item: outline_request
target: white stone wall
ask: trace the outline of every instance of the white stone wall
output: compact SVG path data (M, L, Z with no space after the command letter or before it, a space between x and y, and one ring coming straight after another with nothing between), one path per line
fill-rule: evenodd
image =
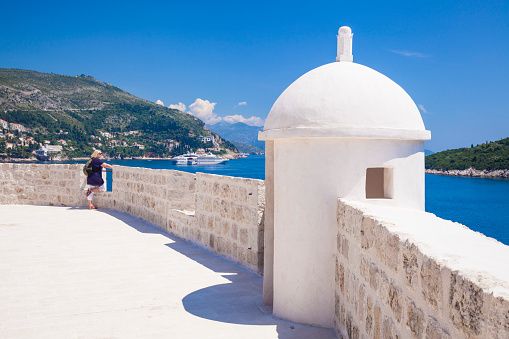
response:
M115 166L112 176L113 177L112 192L104 194L98 194L97 205L122 211L142 218L162 228L166 228L168 214L171 209L194 210L195 206L195 174L170 170L162 170L119 166Z
M81 171L81 165L66 165L68 164L57 165L22 164L0 163L0 204L17 204L40 205L69 206L77 206L85 203L85 198L80 188L80 186L84 177Z
M214 175L198 173L196 187L196 221L200 228L202 243L218 252L226 255L240 262L244 263L257 272L263 272L263 214L265 206L265 192L263 181L259 180Z
M213 175L200 173L194 174L179 171L161 170L116 166L113 172L113 192L99 195L97 205L123 211L147 220L169 232L208 248L240 263L260 273L263 271L263 228L264 190L263 181L251 179Z
M357 204L339 200L337 217L338 223L336 265L335 327L340 337L351 338L509 338L509 282L507 278L509 247L470 230L461 225L440 219L428 213L394 208L389 210L379 207L371 210L361 207Z

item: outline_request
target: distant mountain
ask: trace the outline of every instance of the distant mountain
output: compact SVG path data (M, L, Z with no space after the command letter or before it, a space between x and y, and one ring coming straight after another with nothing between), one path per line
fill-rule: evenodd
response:
M265 146L263 141L258 141L258 132L262 130L262 127L250 126L243 123L234 123L232 124L224 122L220 122L213 125L208 125L207 128L219 134L228 140L229 140L241 151L250 153L259 152L263 152Z
M25 70L0 68L0 131L8 137L4 142L4 151L8 149L12 157L18 155L25 157L31 149L46 141L64 145L64 153L71 157L84 156L89 154L93 147L100 148L113 156L167 156L201 148L207 148L221 153L236 151L235 146L207 129L202 121L188 114L161 106L137 97L118 88L87 75L69 76ZM21 135L27 140L15 145L14 132ZM5 147L14 143L14 148ZM19 151L13 154L12 149Z
M509 138L505 138L497 141L493 141L470 147L448 150L436 153L426 156L426 168L436 170L462 170L472 168L479 170L486 170L490 171L497 170L505 170L509 169Z
M424 153L426 157L427 156L433 154L434 152L430 150L426 149L424 149Z

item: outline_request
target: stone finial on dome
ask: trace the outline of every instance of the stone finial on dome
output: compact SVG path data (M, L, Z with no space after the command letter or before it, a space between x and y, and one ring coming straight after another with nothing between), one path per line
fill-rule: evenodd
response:
M337 54L336 61L340 61L351 62L353 61L352 46L353 34L351 28L347 26L343 26L339 28L337 38Z

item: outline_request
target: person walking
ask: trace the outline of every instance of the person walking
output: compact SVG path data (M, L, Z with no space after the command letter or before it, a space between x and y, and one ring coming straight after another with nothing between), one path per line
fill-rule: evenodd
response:
M103 161L104 155L100 150L95 150L92 154L90 159L85 166L85 172L87 175L87 187L86 196L88 204L88 209L96 209L93 203L94 194L97 193L106 191L105 182L102 177L102 168L108 168L112 169L113 167Z

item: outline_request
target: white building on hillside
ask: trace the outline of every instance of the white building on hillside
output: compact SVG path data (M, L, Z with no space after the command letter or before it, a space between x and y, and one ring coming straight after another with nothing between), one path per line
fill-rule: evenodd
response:
M284 91L273 105L259 138L266 141L266 169L267 199L265 231L265 253L264 298L266 302L272 302L275 315L294 321L328 327L333 327L334 303L334 253L337 229L336 215L337 197L380 204L388 204L420 210L424 210L424 162L423 143L430 138L430 132L425 129L419 110L409 95L395 82L373 69L353 62L352 47L353 35L349 27L340 27L338 34L338 51L336 61L316 68L301 76Z

